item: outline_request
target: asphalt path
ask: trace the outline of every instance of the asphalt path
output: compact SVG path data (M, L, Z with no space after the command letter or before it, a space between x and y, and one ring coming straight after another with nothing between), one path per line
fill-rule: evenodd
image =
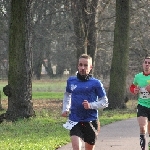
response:
M114 123L108 124L110 125L106 125L102 127L101 128L100 133L99 133L97 141L96 140L95 150L141 150L139 143L139 127L137 122L137 118L131 118L126 120L120 121L118 121ZM72 148L71 143L66 144L68 145L63 146L57 150L72 150ZM146 150L148 150L148 146L146 146ZM84 150L84 143L82 149L83 150ZM147 135L147 141L149 140Z

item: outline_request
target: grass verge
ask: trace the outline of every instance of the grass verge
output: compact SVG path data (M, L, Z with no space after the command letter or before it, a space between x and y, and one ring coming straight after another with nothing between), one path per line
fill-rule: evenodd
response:
M36 117L32 117L34 118L20 120L14 123L10 122L3 122L0 126L0 134L1 132L0 141L0 150L27 150L31 149L36 150L55 150L60 147L70 142L69 131L65 129L62 125L66 122L67 118L60 117L62 105L62 100L33 100L34 106L34 108L36 112ZM135 108L131 109L127 108L129 109L121 110L111 110L99 111L99 116L101 124L101 126L125 119L131 118L136 116L136 110Z
M0 150L55 150L60 147L70 142L69 131L63 128L63 123L65 123L67 119L60 116L61 114L62 104L63 92L65 88L65 82L63 82L58 80L56 81L41 82L43 81L37 82L33 82L33 106L36 113L36 117L31 118L27 119L19 120L13 123L4 121L0 126ZM99 111L99 118L102 126L118 121L134 117L136 117L136 101L129 101L127 105L128 108L124 110L111 110ZM7 98L2 94L2 105L5 110L0 113L3 113L7 108ZM2 82L0 85L0 91L2 91L2 87L6 86L6 82Z

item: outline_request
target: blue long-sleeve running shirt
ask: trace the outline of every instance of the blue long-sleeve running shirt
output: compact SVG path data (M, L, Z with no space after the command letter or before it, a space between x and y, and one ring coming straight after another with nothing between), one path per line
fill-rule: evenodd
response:
M98 110L94 109L85 109L83 105L82 104L84 100L87 100L89 102L94 102L98 100L98 99L103 97L106 96L106 93L102 83L101 82L101 81L92 77L88 80L87 81L83 81L79 80L76 76L74 77L70 77L67 81L66 92L71 93L71 105L70 109L71 113L69 115L69 119L76 122L87 122L95 120L98 118Z

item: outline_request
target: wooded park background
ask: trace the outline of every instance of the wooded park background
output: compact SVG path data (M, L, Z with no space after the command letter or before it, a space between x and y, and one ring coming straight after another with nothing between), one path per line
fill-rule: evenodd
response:
M49 78L62 78L64 75L64 71L69 71L69 75L75 75L77 63L77 60L80 54L85 53L90 54L93 59L93 63L94 67L93 71L93 75L101 80L108 89L109 107L110 109L125 108L126 99L129 99L128 94L128 87L132 82L134 75L142 70L142 60L150 52L149 48L150 44L149 40L150 18L150 11L149 13L150 3L148 0L115 0L75 0L43 0L39 1L33 0L0 0L0 47L0 76L1 80L8 79L8 84L7 88L8 92L8 109L6 115L9 119L14 117L14 119L18 117L28 117L33 115L31 99L32 91L32 78L39 80L44 76L41 73L43 68L45 69Z

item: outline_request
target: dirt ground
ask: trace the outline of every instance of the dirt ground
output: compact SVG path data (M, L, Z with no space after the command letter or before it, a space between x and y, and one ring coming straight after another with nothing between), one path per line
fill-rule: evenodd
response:
M56 109L57 110L62 108L62 101L60 100L49 100L45 99L47 100L41 99L43 100L32 100L33 104L33 106L34 110L47 109L51 110ZM1 105L2 103L2 108L6 110L8 106L8 101L6 100L2 100Z

